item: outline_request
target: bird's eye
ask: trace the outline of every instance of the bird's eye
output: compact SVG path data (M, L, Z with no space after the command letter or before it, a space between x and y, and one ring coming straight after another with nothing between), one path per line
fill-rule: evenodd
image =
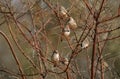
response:
M65 30L65 32L69 32L69 30Z

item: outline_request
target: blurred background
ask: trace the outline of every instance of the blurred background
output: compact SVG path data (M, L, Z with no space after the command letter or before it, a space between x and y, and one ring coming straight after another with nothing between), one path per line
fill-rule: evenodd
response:
M91 62L93 46L93 35L95 34L94 29L95 25L91 26L93 18L89 11L84 2L84 0L50 0L0 0L0 31L6 35L10 42L16 56L19 62L25 77L25 79L69 79L66 74L67 73L60 74L58 73L64 71L62 70L67 67L62 64L60 64L61 69L53 67L53 63L51 63L51 56L53 51L54 50L58 50L62 58L68 58L69 61L72 53L72 49L70 48L70 44L74 49L77 44L79 37L83 37L81 39L81 44L83 41L85 36L89 41L90 45L86 48L85 49L81 49L81 47L78 47L78 53L73 59L70 64L68 74L70 77L70 79L90 79L90 74ZM99 34L98 38L100 42L101 41L97 47L101 46L100 47L101 50L103 46L102 54L99 56L99 54L96 54L96 62L101 55L103 57L102 58L104 69L103 68L104 74L104 79L120 79L120 37L116 38L112 37L120 36L120 15L119 17L109 21L105 22L102 23L98 25L99 32L107 31L107 32ZM2 35L0 32L0 78L1 79L24 79L21 75L18 64L17 64L12 52L8 43ZM61 28L62 24L59 22L65 23L64 19L58 18L60 17L55 14L57 11L59 16L59 6L64 6L70 16L73 17L77 24L77 29L73 30L71 30L70 39L68 42L65 38L61 43ZM120 0L106 0L102 8L102 10L100 14L99 21L101 21L105 18L113 17L117 15L118 13L118 9L120 4ZM102 0L87 0L91 7L93 7L96 11L98 10ZM100 73L101 75L100 63L96 63L98 65L96 69L96 74L95 79L102 79ZM104 41L108 38L114 38L110 40ZM107 30L112 30L115 29L114 31L109 31ZM50 62L46 60L46 59L50 60ZM99 52L97 48L97 53ZM84 35L81 34L84 33ZM89 29L92 28L91 30Z

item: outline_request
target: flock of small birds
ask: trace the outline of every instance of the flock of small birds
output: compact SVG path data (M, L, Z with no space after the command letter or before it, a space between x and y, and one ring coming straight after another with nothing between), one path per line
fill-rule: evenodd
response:
M67 39L69 39L69 37L72 29L73 30L74 30L78 27L76 22L73 17L69 16L68 13L68 11L64 8L66 7L60 6L59 13L60 11L60 16L63 18L68 18L68 20L62 31L62 35ZM54 67L56 67L56 66L60 61L60 55L58 51L59 50L54 50L52 56L52 60L54 63ZM87 38L81 43L81 48L83 49L88 47L89 46L89 42ZM63 58L62 62L64 65L68 65L69 61L67 57L65 58Z

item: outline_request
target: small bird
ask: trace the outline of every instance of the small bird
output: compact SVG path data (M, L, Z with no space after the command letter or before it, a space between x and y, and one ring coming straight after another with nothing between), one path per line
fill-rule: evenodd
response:
M54 50L52 55L52 59L54 63L54 67L57 67L55 66L59 63L60 59L60 56L58 50Z
M101 66L103 71L111 70L111 68L107 62L103 60L102 59L101 63L95 63L98 64L98 72L101 71Z
M68 65L69 61L68 58L62 58L62 64L67 65Z
M65 37L68 37L70 34L70 30L69 25L65 25L67 26L63 29L63 33Z
M68 17L67 10L62 6L60 6L60 15L63 17Z
M111 70L111 69L106 61L103 61L102 64L103 65L103 69L107 69L106 68L110 70Z
M75 29L77 28L77 24L75 20L71 17L69 17L68 23L70 28L74 30Z
M88 47L89 45L89 40L86 38L81 44L81 48L83 49Z
M68 65L69 61L68 58L65 58L64 63L66 65Z
M69 40L70 30L69 25L67 25L63 28L62 32L62 36L61 40L62 42L63 38L65 38Z

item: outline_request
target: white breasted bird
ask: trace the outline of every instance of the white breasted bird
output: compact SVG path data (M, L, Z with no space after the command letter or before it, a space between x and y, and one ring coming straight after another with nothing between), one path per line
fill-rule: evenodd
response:
M102 62L103 68L104 69L108 68L110 71L111 69L108 64L108 63L104 61Z
M67 12L68 11L64 8L66 7L60 6L60 15L63 17L68 17Z
M69 25L66 25L62 30L61 42L64 38L68 40L69 40L70 30Z
M63 29L63 33L65 37L68 37L70 34L70 30L69 25L65 25L67 26Z
M69 17L69 19L68 23L70 28L72 29L76 29L77 28L77 24L75 20L71 17Z
M68 58L65 58L64 63L66 65L68 65L69 61Z
M68 65L69 62L68 58L64 57L66 58L62 58L62 64L67 65Z
M54 63L54 67L58 64L60 60L60 56L58 50L54 50L52 55L52 59Z
M89 45L89 40L86 38L81 44L81 48L83 49L88 47Z

